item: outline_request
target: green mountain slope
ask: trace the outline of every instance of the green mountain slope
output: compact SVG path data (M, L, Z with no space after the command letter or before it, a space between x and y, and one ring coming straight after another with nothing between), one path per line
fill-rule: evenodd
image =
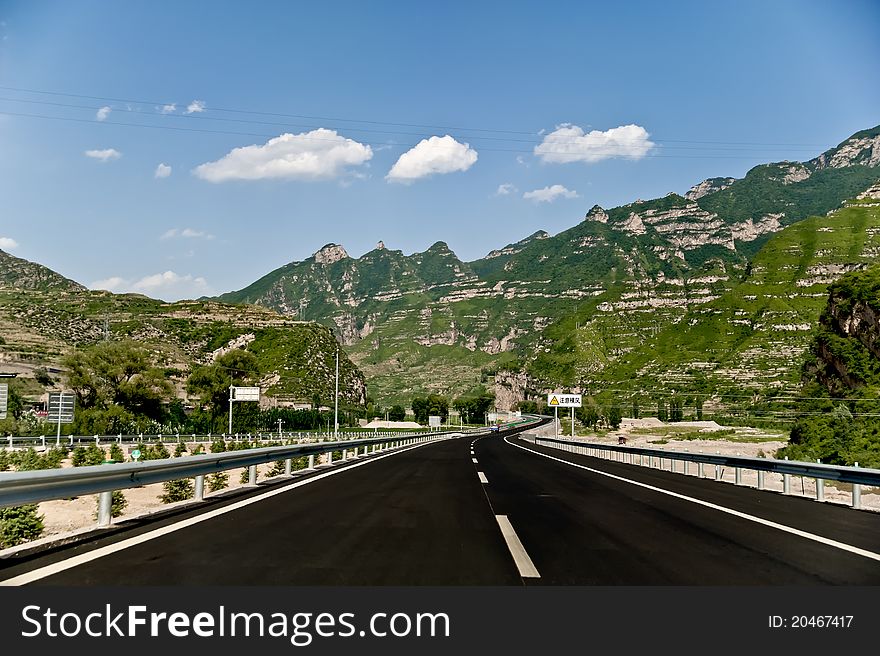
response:
M638 349L621 358L610 372L584 381L586 385L616 382L644 387L676 385L709 388L795 389L800 383L799 365L809 344L813 329L826 302L828 286L849 271L858 270L876 261L880 255L880 202L866 195L825 216L810 218L790 226L770 238L751 263L748 277L715 300L690 310L679 323L666 327ZM589 369L590 352L580 355L584 369Z
M336 340L328 327L312 322L297 322L265 308L224 304L213 301L189 301L166 303L138 295L85 290L74 283L65 286L66 292L59 294L52 284L62 285L65 279L38 265L21 260L15 266L40 273L42 280L57 281L38 290L32 289L34 277L26 277L28 287L0 288L0 360L4 371L17 373L26 393L39 394L44 390L35 380L35 372L47 368L59 374L62 357L73 349L90 345L104 339L132 339L150 348L182 396L185 378L194 365L209 363L217 355L231 348L246 348L256 355L262 375L261 386L267 395L283 401L310 402L316 397L329 404L334 392ZM340 391L344 403L363 404L366 398L365 377L342 351L340 361Z
M19 258L0 250L0 290L9 289L25 289L39 291L80 291L85 289L82 285L59 274L44 266Z
M539 388L576 385L600 375L614 377L618 362L673 325L676 332L687 314L732 292L749 274L749 262L773 235L813 214L824 215L869 186L877 178L880 165L880 127L859 133L807 163L785 162L755 167L741 180L713 178L698 184L683 196L675 194L606 210L596 206L574 227L552 236L540 231L471 263L462 262L442 242L412 256L380 247L355 260L340 246L330 243L308 259L283 266L244 289L221 296L220 301L259 304L296 317L318 320L332 327L369 378L376 397L384 402L406 401L413 392L460 393L488 380L499 369L527 370Z

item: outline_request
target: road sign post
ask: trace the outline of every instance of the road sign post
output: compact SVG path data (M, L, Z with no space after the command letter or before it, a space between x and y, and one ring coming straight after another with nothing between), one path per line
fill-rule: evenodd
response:
M57 428L56 439L56 443L60 443L61 427L62 423L68 424L72 423L74 418L75 396L72 392L68 393L62 391L57 393L50 393L48 402L47 413L47 421L56 423Z
M550 393L547 398L547 405L554 408L554 428L556 439L559 435L558 410L561 406L571 408L571 434L574 438L574 408L578 407L582 407L582 395L578 394L562 394Z
M260 387L243 387L230 385L229 410L229 419L228 423L229 429L228 434L232 436L232 410L233 402L255 401L259 403L260 397Z

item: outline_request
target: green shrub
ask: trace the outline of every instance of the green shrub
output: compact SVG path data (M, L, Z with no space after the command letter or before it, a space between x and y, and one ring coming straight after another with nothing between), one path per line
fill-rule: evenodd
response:
M180 457L187 452L187 448L185 443L180 442L175 446L174 457Z
M163 503L171 503L192 498L194 495L194 482L190 479L177 479L179 480L166 481L163 485L164 493L160 498Z
M219 472L207 476L207 486L209 492L215 492L227 487L229 478L228 474L225 472Z
M118 443L112 443L109 452L109 459L119 462L125 462L125 455L122 449Z
M43 516L38 514L38 507L35 503L26 505L0 508L0 548L8 548L40 537L44 529Z
M111 505L111 517L115 518L121 516L128 503L122 491L117 490L112 492ZM100 496L96 503L99 508L100 505ZM94 517L97 519L98 512L97 508Z

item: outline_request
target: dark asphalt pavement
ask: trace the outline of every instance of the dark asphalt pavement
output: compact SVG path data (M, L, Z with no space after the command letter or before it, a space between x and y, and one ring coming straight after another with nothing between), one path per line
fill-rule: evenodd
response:
M260 585L627 585L880 584L880 562L701 505L537 455L505 442L504 434L476 439L467 437L421 446L353 467L349 464L336 474L42 578L35 583L49 585L173 585L177 584ZM880 553L880 515L562 452L510 437L513 444L868 550ZM202 509L189 511L36 556L0 563L0 581L197 515ZM494 515L506 515L541 578L521 578ZM212 510L236 503L238 497L208 506ZM489 483L481 484L477 472L483 472ZM472 462L471 444L478 464Z

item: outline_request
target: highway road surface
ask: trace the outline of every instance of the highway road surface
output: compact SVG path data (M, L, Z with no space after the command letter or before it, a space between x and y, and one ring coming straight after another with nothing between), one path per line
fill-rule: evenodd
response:
M117 528L75 545L0 563L0 581L8 584L99 585L251 584L256 585L631 585L880 584L880 515L793 497L563 452L503 433L480 438L463 437L369 457L209 503L131 527Z

